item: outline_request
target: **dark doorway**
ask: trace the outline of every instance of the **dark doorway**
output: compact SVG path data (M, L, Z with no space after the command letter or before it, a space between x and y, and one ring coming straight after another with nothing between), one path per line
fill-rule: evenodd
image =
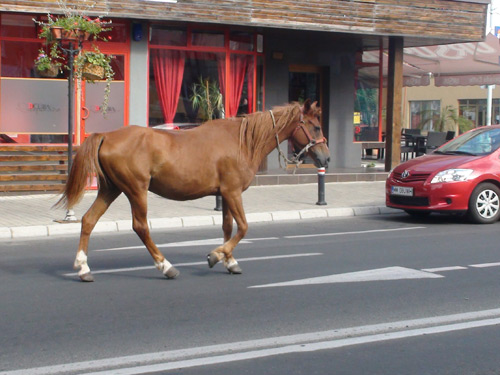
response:
M324 123L325 113L323 106L324 97L323 88L323 82L324 76L322 68L318 66L302 65L291 65L289 68L289 93L288 98L290 103L296 101L302 104L306 99L310 99L314 102L317 101L322 110L322 116L321 120L324 134L328 139L328 130ZM314 168L313 162L310 157L306 157L302 166ZM288 151L289 157L292 157L294 151L290 141L289 140Z

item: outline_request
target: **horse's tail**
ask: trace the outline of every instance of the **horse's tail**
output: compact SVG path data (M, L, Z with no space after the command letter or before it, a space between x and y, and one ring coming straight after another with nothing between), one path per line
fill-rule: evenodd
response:
M87 138L79 148L76 154L65 186L62 191L62 196L54 206L59 207L71 208L79 202L82 198L89 180L93 175L97 175L98 181L105 182L106 177L99 163L99 150L104 138L104 134L94 133Z

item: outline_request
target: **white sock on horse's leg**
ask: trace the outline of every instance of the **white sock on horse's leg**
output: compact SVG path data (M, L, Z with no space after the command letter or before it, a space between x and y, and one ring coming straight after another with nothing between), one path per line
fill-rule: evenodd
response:
M179 272L173 265L165 259L163 261L159 262L155 261L155 265L157 269L161 271L165 277L170 278L174 278L179 275Z
M79 272L78 270L78 275L80 276L84 274L90 273L90 269L87 263L87 256L83 250L80 250L77 254L74 264L74 269L76 269L80 268Z
M238 264L238 262L232 256L228 259L224 258L224 266L227 268L229 268L233 266Z
M239 266L237 261L232 257L232 256L224 260L224 265L229 272L233 274L241 274L242 272L241 268Z
M156 268L162 272L164 275L172 266L172 264L165 259L163 261L159 262L155 262L155 264Z

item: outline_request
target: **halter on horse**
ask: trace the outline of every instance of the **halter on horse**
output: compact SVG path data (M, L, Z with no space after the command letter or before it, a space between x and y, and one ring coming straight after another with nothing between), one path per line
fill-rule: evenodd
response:
M270 112L259 112L238 118L214 120L193 129L178 131L168 131L132 126L106 133L94 133L83 142L76 155L62 196L57 204L70 208L77 204L84 194L89 176L98 175L98 193L95 201L83 217L81 235L74 265L82 281L94 281L87 262L89 237L96 223L115 199L122 193L126 195L132 207L132 226L150 253L157 268L168 278L175 278L180 272L165 259L151 238L147 218L147 196L150 191L168 199L187 200L218 194L222 195L224 243L208 254L208 263L211 268L221 260L229 272L237 274L242 272L232 254L235 247L246 234L248 227L242 203L242 192L248 188L264 158L280 143L290 138L295 146L299 146L314 159L317 166L326 166L329 160L329 153L319 120L320 111L315 104L307 101L301 106L297 103L275 108ZM237 232L232 236L233 218L237 225Z

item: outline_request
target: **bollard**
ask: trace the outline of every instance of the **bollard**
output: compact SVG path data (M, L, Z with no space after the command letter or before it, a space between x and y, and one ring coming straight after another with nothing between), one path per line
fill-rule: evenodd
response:
M222 199L221 195L218 194L214 197L216 197L216 207L213 209L216 211L222 211Z
M325 169L323 166L322 168L318 168L317 172L318 174L318 202L316 202L316 205L327 205L327 203L325 200Z

